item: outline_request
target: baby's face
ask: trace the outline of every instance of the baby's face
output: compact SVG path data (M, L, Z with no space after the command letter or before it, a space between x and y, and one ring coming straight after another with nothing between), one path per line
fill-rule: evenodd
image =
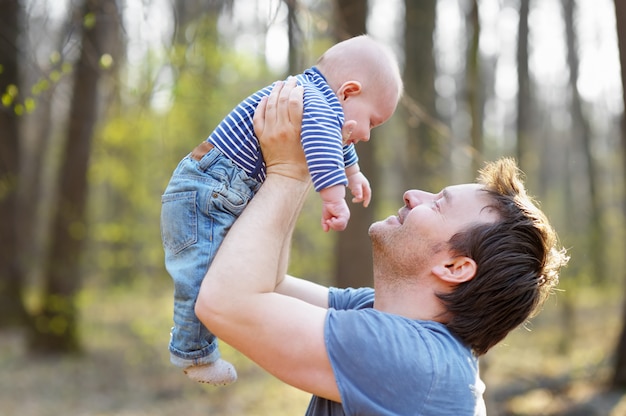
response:
M358 95L348 97L342 104L345 120L345 124L352 120L356 123L349 137L344 137L344 144L355 144L362 141L365 142L369 141L371 129L380 125L387 121L391 116L395 110L397 103L397 98L392 95L389 91L384 91L383 88L377 88L378 91L368 91L364 90Z

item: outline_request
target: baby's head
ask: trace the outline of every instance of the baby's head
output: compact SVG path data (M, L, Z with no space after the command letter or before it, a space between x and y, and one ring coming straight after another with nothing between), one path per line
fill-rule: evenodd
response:
M356 124L348 141L352 143L369 140L369 133L372 128L382 124L390 118L394 111L402 94L403 88L398 62L389 48L366 35L362 35L341 42L328 49L319 59L316 64L317 69L322 73L342 104L346 123L352 120Z

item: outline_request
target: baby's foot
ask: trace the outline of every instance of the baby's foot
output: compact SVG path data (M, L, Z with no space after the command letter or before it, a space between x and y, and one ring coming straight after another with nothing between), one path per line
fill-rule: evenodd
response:
M227 385L233 383L237 380L237 374L235 369L232 364L222 359L219 359L212 363L204 365L192 366L188 367L183 370L186 375L191 379L198 382L219 386Z

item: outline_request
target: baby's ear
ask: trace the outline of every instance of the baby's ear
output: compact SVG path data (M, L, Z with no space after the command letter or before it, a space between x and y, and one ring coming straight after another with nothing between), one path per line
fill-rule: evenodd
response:
M358 95L362 92L362 86L360 82L355 80L351 80L343 83L338 90L337 95L341 101L345 101L348 97Z

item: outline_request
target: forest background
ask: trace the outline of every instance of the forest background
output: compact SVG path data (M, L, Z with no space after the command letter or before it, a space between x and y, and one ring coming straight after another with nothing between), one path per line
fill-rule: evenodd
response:
M625 252L626 246L624 83L626 68L626 2L619 0L281 0L0 0L0 407L2 415L241 415L303 415L309 395L278 382L226 345L223 353L237 365L241 379L232 386L215 389L192 383L168 363L167 345L171 323L172 283L164 269L159 227L160 196L174 167L244 97L261 87L311 66L322 51L337 41L366 32L388 43L400 58L406 90L399 109L389 122L373 131L371 142L358 147L362 168L372 183L375 197L370 208L355 207L348 230L325 235L319 227L319 200L312 194L296 229L290 272L317 282L345 287L371 285L371 253L366 231L371 221L394 213L402 203L401 194L408 187L436 191L446 184L471 181L484 161L504 156L514 156L527 175L528 186L554 223L572 258L561 279L560 290L537 319L515 331L481 361L490 415L626 415L626 343L624 339Z

